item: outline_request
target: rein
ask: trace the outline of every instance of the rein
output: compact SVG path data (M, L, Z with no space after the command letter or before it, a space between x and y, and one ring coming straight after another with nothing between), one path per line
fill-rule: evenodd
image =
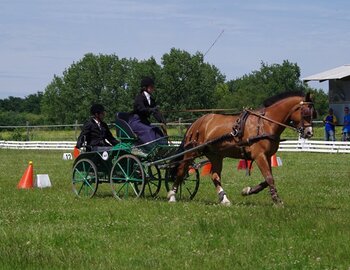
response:
M298 129L290 125L285 124L272 119L265 116L257 113L253 111L246 109L246 110L248 113L256 116L263 119L276 124L282 126L286 128L289 128L297 132L299 132Z

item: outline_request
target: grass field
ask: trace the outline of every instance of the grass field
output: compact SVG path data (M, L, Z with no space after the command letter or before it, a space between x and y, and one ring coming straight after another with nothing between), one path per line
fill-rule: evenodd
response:
M273 207L268 191L249 197L241 197L240 192L244 186L258 184L262 178L254 163L252 177L246 177L244 171L237 171L237 160L226 160L223 178L224 187L233 204L230 208L217 205L217 198L211 181L206 177L202 178L198 193L192 202L167 203L164 190L159 199L142 199L117 201L112 196L108 184L101 185L95 197L91 199L78 199L72 194L70 181L72 162L63 160L61 151L0 150L0 196L1 200L0 221L0 269L350 269L350 177L349 156L344 154L278 153L283 161L283 166L273 169L279 193L284 202L284 208ZM35 174L43 173L49 174L53 187L44 189L17 190L16 186L27 166L29 160L33 161Z

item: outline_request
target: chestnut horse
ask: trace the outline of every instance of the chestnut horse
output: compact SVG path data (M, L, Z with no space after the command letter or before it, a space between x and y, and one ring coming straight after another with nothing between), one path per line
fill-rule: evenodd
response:
M271 157L278 150L281 134L285 128L291 128L298 132L302 138L310 138L313 136L312 121L316 114L309 94L305 95L300 92L285 92L268 99L264 103L264 107L255 111L245 110L239 115L206 114L195 121L187 130L179 150L182 151L193 148L193 151L185 151L183 156L177 161L177 165L173 172L175 180L172 188L168 193L169 202L175 202L177 189L181 183L188 168L195 158L202 156L206 156L212 164L211 174L211 178L216 188L220 203L226 205L231 204L221 185L221 174L224 157L236 158L255 161L261 172L265 180L254 187L247 187L242 190L242 195L246 196L258 193L269 186L272 201L277 204L282 202L277 193L271 168Z

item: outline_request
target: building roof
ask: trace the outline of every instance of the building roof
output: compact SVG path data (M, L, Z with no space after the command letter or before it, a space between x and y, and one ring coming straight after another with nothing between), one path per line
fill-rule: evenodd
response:
M328 80L337 79L341 79L350 76L350 64L346 64L348 65L345 65L335 68L319 73L303 78L302 80L306 82L309 81L320 81L320 82Z

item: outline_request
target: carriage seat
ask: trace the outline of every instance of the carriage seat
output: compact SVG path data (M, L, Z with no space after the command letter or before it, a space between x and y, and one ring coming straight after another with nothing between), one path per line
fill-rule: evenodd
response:
M137 135L134 133L132 129L128 123L129 119L131 115L129 113L123 112L117 112L116 115L116 129L117 137L121 139L121 140L125 139L126 140L132 140L137 141L138 139Z

